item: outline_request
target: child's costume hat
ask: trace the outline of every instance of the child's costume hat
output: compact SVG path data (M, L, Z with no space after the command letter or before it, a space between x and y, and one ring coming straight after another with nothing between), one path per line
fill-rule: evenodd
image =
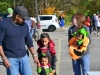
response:
M13 9L12 8L8 8L7 11L9 14L13 13Z
M84 28L79 29L77 32L75 32L71 35L76 36L78 34L83 34L83 39L88 36L89 32ZM81 39L82 40L78 40L78 43L79 45L82 44L83 40Z
M76 36L78 34L83 34L84 36L84 38L88 36L89 32L84 28L79 29L77 32L75 32L71 35Z

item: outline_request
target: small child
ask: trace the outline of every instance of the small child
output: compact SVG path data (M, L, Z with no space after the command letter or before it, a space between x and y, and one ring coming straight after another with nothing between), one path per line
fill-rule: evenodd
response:
M69 51L72 58L74 60L78 59L82 56L83 56L86 51L87 47L89 43L89 38L87 37L88 33L84 28L82 28L76 32L73 34L71 34L75 37L72 37L69 41Z
M53 72L52 68L51 67L49 62L49 58L46 54L42 53L42 58L41 56L40 64L38 64L37 71L38 74L41 75L54 75Z
M42 33L40 36L40 40L37 41L38 47L39 47L37 51L38 55L38 58L40 62L41 54L42 53L44 53L49 56L50 60L50 64L53 70L53 74L54 72L55 74L56 75L56 52L54 46L55 48L55 46L54 42L50 39L50 36L46 33Z

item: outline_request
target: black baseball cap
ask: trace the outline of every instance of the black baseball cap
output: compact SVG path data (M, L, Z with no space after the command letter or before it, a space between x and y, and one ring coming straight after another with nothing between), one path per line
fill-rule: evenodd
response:
M14 11L16 13L22 17L23 19L28 20L30 19L28 15L28 13L25 7L23 6L17 6Z

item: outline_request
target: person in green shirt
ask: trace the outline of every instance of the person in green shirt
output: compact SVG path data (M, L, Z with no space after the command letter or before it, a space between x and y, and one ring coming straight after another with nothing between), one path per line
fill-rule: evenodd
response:
M54 75L53 72L53 71L50 65L49 61L49 57L44 53L42 53L41 61L40 62L37 66L37 73L40 75Z

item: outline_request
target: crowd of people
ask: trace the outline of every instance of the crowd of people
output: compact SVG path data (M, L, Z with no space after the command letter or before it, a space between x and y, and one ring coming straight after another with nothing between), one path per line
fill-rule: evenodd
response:
M93 30L95 31L95 35L98 36L99 36L100 28L100 14L96 13L98 14L94 14L92 19L93 25Z
M4 18L1 22L0 20L0 55L2 59L3 63L6 68L6 71L7 75L18 75L18 71L20 74L21 75L32 75L32 71L31 68L30 63L27 52L27 49L29 50L33 58L34 62L37 66L37 73L40 75L56 75L56 62L57 60L56 55L55 44L48 34L47 33L43 33L40 35L40 39L39 39L36 41L38 46L37 53L39 55L36 55L36 53L34 50L33 42L32 39L33 29L36 28L36 22L33 17L30 19L28 15L28 13L25 7L21 6L17 6L14 11L10 8L7 9L9 14L5 20ZM72 24L73 24L68 30L68 46L70 55L72 58L72 63L74 74L75 75L81 75L81 68L82 70L83 75L87 75L87 73L90 69L90 62L89 45L91 42L90 34L92 33L92 25L96 35L99 36L100 26L100 17L98 14L94 14L92 20L91 20L89 16L85 17L83 14L79 13L75 13L72 17ZM59 16L59 21L61 28L62 32L64 29L64 19L61 14L60 18ZM28 48L24 47L27 46L27 47Z
M96 13L97 14L93 14L93 15L90 19L90 16L87 16L86 19L85 25L89 27L90 35L93 31L93 33L95 36L99 36L100 28L100 14Z

